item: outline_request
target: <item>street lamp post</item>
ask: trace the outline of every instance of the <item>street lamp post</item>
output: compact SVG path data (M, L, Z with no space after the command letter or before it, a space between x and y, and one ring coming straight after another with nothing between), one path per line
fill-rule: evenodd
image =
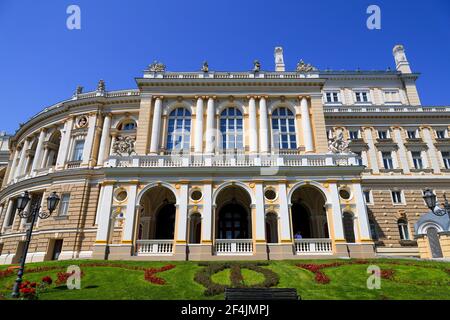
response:
M438 216L443 216L448 213L450 219L450 205L444 193L444 208L436 207L437 203L437 198L436 196L432 191L430 188L424 190L424 194L423 197L428 207L433 213L434 214Z
M24 211L27 205L31 199L28 191L25 191L22 195L18 197L17 202L17 207L18 213L21 218L32 218L30 226L27 231L27 235L24 250L22 254L21 260L21 264L18 272L16 281L13 288L12 297L17 299L20 295L19 289L21 284L24 271L26 257L31 239L34 225L37 218L45 219L49 218L58 205L60 199L54 191L47 199L47 206L48 212L40 212L41 207L40 203L36 203L29 211Z

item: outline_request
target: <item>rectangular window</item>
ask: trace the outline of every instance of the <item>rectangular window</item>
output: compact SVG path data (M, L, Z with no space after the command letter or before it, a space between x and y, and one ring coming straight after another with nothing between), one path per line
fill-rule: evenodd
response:
M415 151L411 152L413 163L415 169L423 169L423 163L421 153L420 151Z
M330 91L325 93L326 102L329 103L339 103L340 101L339 96L339 92L337 91Z
M394 169L392 156L391 152L382 152L382 156L383 164L385 169Z
M363 193L364 193L364 197L366 204L371 204L372 202L371 191L369 190L364 190Z
M396 90L388 90L384 91L385 102L388 103L399 103L400 101L399 92Z
M444 130L436 130L436 137L440 139L444 139L446 135L446 131Z
M362 152L354 152L356 155L356 159L357 163L359 166L363 166L362 156Z
M68 214L69 205L70 201L70 194L66 193L61 196L61 200L60 202L58 215L61 216L67 216Z
M393 203L396 204L403 204L402 192L400 191L391 191L392 199Z
M349 136L351 140L359 139L359 130L350 130L349 132Z
M402 219L400 221L399 219L398 225L400 237L401 240L410 240L409 235L408 225L406 221Z
M388 139L388 131L386 130L378 130L378 138L382 140L384 139Z
M369 102L369 92L367 91L357 91L356 93L355 91L356 102L359 103L365 103Z
M417 135L416 130L408 130L407 133L409 139L416 139L417 137Z
M73 153L72 161L82 161L83 155L84 146L85 142L84 140L77 140L75 143Z
M376 224L373 220L369 220L370 229L372 240L379 240Z
M450 152L441 152L442 157L444 164L444 165L446 169L450 169Z

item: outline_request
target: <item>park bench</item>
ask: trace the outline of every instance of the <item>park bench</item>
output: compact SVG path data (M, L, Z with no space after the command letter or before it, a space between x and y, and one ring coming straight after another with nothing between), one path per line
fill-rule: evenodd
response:
M295 288L225 288L225 300L301 300L301 298L299 297Z

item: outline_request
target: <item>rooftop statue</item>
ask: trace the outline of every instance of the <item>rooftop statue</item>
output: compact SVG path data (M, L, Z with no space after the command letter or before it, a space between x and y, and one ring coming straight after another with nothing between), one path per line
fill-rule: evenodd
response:
M303 60L300 60L300 61L297 65L296 71L299 72L306 72L317 71L317 69L310 64L306 64Z
M166 68L166 66L162 63L155 60L152 64L149 65L149 71L152 72L165 72Z
M105 82L104 80L100 80L98 83L97 87L97 91L100 92L105 92L106 86L105 87Z
M207 73L205 72L209 72L209 68L208 63L207 61L204 61L202 66L201 71Z
M343 133L344 132L340 131L334 135L333 139L329 140L328 144L330 152L336 154L345 153L349 153L350 151L348 147L349 147L349 142L344 139Z
M75 95L79 95L83 93L83 86L77 86L76 90Z
M259 72L261 67L261 65L259 61L258 60L254 60L253 65L254 63L254 66L253 71L255 72Z

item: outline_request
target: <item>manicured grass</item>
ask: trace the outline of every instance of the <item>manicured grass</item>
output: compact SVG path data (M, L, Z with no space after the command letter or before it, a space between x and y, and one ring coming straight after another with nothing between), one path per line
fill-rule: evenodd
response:
M24 280L39 281L43 277L49 275L55 280L58 272L65 271L68 265L80 265L84 275L81 281L81 290L69 290L64 286L53 285L38 297L43 300L65 300L69 299L86 300L109 299L119 300L126 299L160 300L173 299L189 300L206 299L224 299L223 294L208 297L204 295L205 288L193 280L195 275L202 267L195 262L135 262L78 260L72 261L50 262L27 264L28 268L47 266L58 266L58 270L42 271L33 273L25 272ZM366 285L369 275L367 271L368 264L349 264L321 269L331 279L329 284L316 283L314 273L298 267L295 265L301 263L323 264L337 261L345 263L350 260L280 261L272 261L266 266L280 276L278 287L296 288L302 299L450 299L450 263L425 261L378 259L371 260L370 264L377 265L383 270L394 270L394 280L381 279L381 289L369 290ZM171 264L176 265L174 269L155 274L167 282L163 285L153 284L145 280L143 271L120 267L117 265L132 267L159 268ZM263 283L264 275L242 267L241 272L246 286ZM8 299L15 278L15 274L0 279L0 294ZM218 284L231 285L229 268L212 275L212 280ZM103 264L107 262L108 266L82 266L88 264L96 263ZM0 266L0 270L5 270L7 266Z
M231 285L231 271L230 269L226 269L212 275L211 278L213 282L224 285Z

